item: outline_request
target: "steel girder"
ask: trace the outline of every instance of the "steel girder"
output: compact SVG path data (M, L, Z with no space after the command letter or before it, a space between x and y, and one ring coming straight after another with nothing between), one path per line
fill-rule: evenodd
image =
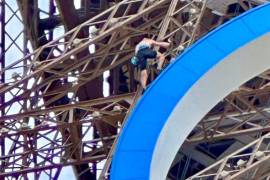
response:
M166 0L150 1L132 1L124 0L100 14L77 27L55 40L39 48L22 59L15 62L1 70L1 76L19 67L21 62L27 62L25 68L27 75L16 80L3 83L0 87L0 94L11 93L13 97L0 105L0 109L5 110L15 107L16 103L27 102L27 108L21 109L14 115L7 113L0 119L5 122L0 135L14 142L8 153L0 158L5 159L3 168L4 172L3 176L10 176L45 170L39 166L43 166L47 170L56 167L56 176L63 166L68 165L96 161L106 158L108 152L104 152L103 144L98 148L87 153L83 152L82 145L89 143L91 148L92 143L105 142L116 137L102 137L98 139L83 140L90 128L82 133L82 140L79 146L82 150L82 158L74 161L61 158L64 153L71 157L73 152L69 152L70 147L75 145L75 141L68 141L72 138L70 133L64 139L60 134L69 129L65 127L82 125L91 128L93 121L98 120L98 116L90 120L81 119L73 120L72 116L79 111L83 111L84 115L100 115L107 116L107 122L113 125L117 122L121 122L117 116L123 117L132 103L128 103L121 112L113 112L114 103L121 106L121 102L116 100L110 103L103 99L109 110L102 106L95 107L91 102L75 102L75 97L72 105L51 107L52 104L71 91L75 94L81 86L99 76L104 72L127 63L134 50L134 42L143 35L148 34L160 40L172 40L172 46L167 54L174 55L180 53L197 39L210 30L221 24L222 20L210 26L204 27L202 22L206 20L203 1L170 1ZM213 125L204 126L205 138L198 140L209 141L209 131L216 133L213 137L217 137L221 134L219 124L223 125L218 118L215 125L219 131L213 131ZM79 32L83 29L95 26L97 30L94 35L84 39L77 38ZM42 139L49 134L54 135L44 147L38 147L37 144L31 145L33 138ZM55 80L63 80L69 77L76 78L75 82L65 83L60 87L53 90L49 90ZM87 50L90 45L94 45L97 51L82 59L77 58L81 51ZM33 165L28 169L20 164L22 154L24 158L24 164ZM34 125L24 120L25 118L35 120ZM95 69L86 68L95 61ZM104 179L109 167L108 163L102 177ZM40 62L39 57L45 55L47 60ZM231 14L219 19L229 18L239 14ZM63 115L68 118L69 122L58 121L63 119ZM51 77L45 78L43 73L50 73ZM48 101L42 102L42 98L50 97ZM21 152L21 147L30 151ZM16 160L19 165L14 167ZM193 141L198 141L195 135ZM241 113L250 111L245 109ZM56 164L53 158L58 159ZM52 165L45 166L46 162ZM203 133L196 130L197 134ZM113 149L109 154L113 154ZM9 167L14 172L10 172Z

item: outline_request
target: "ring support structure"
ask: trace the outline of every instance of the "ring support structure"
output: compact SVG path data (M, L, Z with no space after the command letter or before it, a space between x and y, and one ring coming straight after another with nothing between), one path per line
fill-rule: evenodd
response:
M177 152L187 137L196 125L219 101L246 81L270 68L270 4L266 4L250 11L230 21L209 34L188 49L158 77L138 103L125 125L120 137L113 160L111 175L112 180L165 180L171 164Z

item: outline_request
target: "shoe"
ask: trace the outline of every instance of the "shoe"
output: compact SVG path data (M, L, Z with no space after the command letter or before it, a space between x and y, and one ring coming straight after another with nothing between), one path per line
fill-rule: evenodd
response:
M147 87L143 88L142 92L142 96L148 88L150 86L145 86Z
M158 76L162 71L164 69L157 69L156 71Z
M142 93L142 96L145 92L147 90L143 88L141 95Z
M157 69L157 73L158 75L163 71L166 69L169 64L164 65L161 69Z

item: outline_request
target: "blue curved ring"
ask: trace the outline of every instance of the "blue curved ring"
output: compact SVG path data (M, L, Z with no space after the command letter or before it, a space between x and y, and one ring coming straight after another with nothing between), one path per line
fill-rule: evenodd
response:
M227 56L236 50L270 31L270 3L264 5L247 12L227 23L210 33L192 46L176 59L176 61L167 68L156 80L137 104L127 122L121 134L114 156L111 171L111 180L146 180L150 179L150 167L154 149L160 133L164 125L175 106L181 99L193 84L214 66Z

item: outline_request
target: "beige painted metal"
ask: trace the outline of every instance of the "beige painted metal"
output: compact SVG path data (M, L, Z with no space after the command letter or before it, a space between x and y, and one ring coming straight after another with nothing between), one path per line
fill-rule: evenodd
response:
M210 178L213 179L222 179L226 180L233 179L252 179L257 180L267 178L269 175L270 168L269 164L270 156L269 145L270 135L269 133L257 139L246 146L243 147L231 154L210 166L198 173L187 179L190 180L205 180Z
M82 138L89 132L93 121L104 121L109 124L113 125L124 117L129 107L132 103L128 94L123 96L112 97L84 102L73 102L74 104L51 107L46 106L66 95L70 91L76 92L81 86L99 76L104 72L127 63L134 50L133 40L149 33L160 40L172 40L172 45L168 54L173 55L180 53L194 41L206 32L201 33L202 22L209 18L209 14L205 17L201 1L179 1L159 0L155 1L131 0L124 0L95 17L82 24L55 40L47 44L2 70L0 73L8 73L19 67L21 62L27 62L25 69L27 75L5 84L0 84L0 93L12 93L12 98L6 104L0 105L0 109L13 109L17 103L29 104L17 114L7 114L0 118L4 122L4 126L0 130L0 136L13 143L4 158L6 163L5 168L11 168L16 162L19 168L14 168L4 175L8 176L17 173L29 172L33 170L21 165L19 156L23 147L30 150L25 152L25 156L32 162L34 157L43 152L47 152L40 164L36 163L33 167L38 169L40 165L53 162L53 160L49 162L48 157L65 155L70 158L74 152L68 152L69 147L74 146L74 142L70 141L72 137L68 135L64 140L60 132L68 127L81 125L87 128L83 131ZM195 142L204 141L239 135L240 130L236 129L227 133L219 133L225 124L219 122L216 126L218 130L214 131L212 126L203 125L197 135L211 131L215 132L212 139L208 136L200 139L196 136L188 138L187 142ZM96 150L83 153L81 161L63 159L59 166L89 162L96 162L107 157L107 152L103 152L103 146ZM53 82L70 76L78 78L76 83L67 83L65 87L49 91ZM76 38L80 30L91 26L97 26L97 36L84 39ZM268 127L261 127L257 124L263 120L254 122L250 120L246 124L252 124L250 131L245 130L244 134L252 134L258 130L264 131ZM102 119L97 116L93 119L82 118L74 122L71 117L79 110L86 111L85 117L95 115L102 115ZM88 48L92 44L96 44L96 52L82 59L77 58L78 54ZM83 139L81 145L88 147L92 142L97 143L116 138L114 137L102 137L98 139ZM48 142L41 148L30 146L32 137L38 137L37 142L45 138ZM38 58L46 48L51 48L46 60L41 63ZM234 118L238 118L240 123L242 117L253 112L245 109L240 113L236 112ZM181 21L181 16L188 12L193 12L187 21ZM46 96L55 96L49 101L37 104ZM86 67L93 62L97 62L96 67L90 70ZM24 118L37 122L34 126L29 123L25 123ZM121 106L121 112L112 111L114 106ZM53 74L50 78L43 78L46 72ZM58 119L66 119L62 117L69 117L69 122L58 121ZM218 117L223 115L221 111L210 117ZM216 27L216 25L207 26L208 30ZM239 14L229 14L228 19ZM247 91L238 91L244 96ZM263 103L264 112L269 112ZM261 2L252 3L251 8ZM267 73L260 76L268 78ZM226 118L221 122L229 122ZM104 172L108 171L108 163ZM255 108L254 113L260 114ZM122 107L123 102L128 105ZM45 170L51 166L44 166ZM251 94L257 92L250 90ZM182 37L179 41L176 37Z

